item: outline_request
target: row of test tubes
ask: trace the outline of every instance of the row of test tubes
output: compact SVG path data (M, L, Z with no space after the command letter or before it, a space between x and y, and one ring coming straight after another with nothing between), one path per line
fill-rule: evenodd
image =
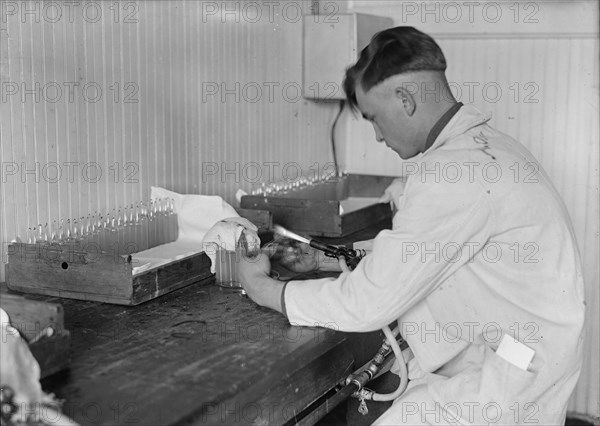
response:
M274 196L286 194L290 192L329 182L333 181L337 179L335 172L331 172L317 175L302 176L297 179L291 180L283 180L265 183L261 183L259 187L255 188L251 191L251 195L260 196Z
M175 209L174 199L170 198L158 198L124 205L103 213L95 212L86 216L55 220L50 223L32 225L28 227L26 242L30 244L43 243L56 243L60 244L69 243L95 242L109 244L114 242L134 245L138 248L145 248L164 241L149 241L150 239L159 240L174 240L177 236ZM152 234L156 234L156 238L152 238ZM122 234L118 238L116 234ZM173 225L175 219L175 230Z

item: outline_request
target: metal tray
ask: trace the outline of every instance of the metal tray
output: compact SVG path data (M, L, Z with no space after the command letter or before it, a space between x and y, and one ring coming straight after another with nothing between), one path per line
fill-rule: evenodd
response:
M333 237L339 237L346 236L366 228L383 220L391 218L392 212L389 204L379 203L375 200L381 196L394 179L393 177L349 174L322 182L315 183L301 187L281 190L266 194L245 195L241 199L241 208L246 209L266 210L271 212L273 216L273 222L281 225L291 230L308 234L312 236Z

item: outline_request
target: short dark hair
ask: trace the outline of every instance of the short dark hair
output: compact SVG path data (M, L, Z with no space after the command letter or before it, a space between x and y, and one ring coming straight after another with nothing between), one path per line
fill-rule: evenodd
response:
M356 64L347 69L343 85L348 101L353 108L357 109L356 88L357 81L365 92L391 76L412 71L446 71L446 61L442 51L436 42L428 35L412 27L400 26L381 31L374 35L368 46L363 49L359 59Z

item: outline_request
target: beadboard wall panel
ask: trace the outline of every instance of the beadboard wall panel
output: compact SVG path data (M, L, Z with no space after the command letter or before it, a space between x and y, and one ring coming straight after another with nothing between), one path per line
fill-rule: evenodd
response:
M63 16L40 1L2 3L1 54L2 99L0 121L2 176L0 192L0 235L2 243L0 281L4 280L6 243L18 237L26 240L28 228L66 218L78 218L94 212L106 212L149 197L151 186L160 186L182 193L218 194L232 204L238 187L249 191L254 184L283 177L293 179L299 170L309 174L331 161L329 133L337 107L302 99L299 89L302 82L302 15L310 12L311 2L279 2L274 6L261 3L262 10L244 8L240 1L208 2L179 0L136 2L77 2L67 6L62 2L51 2Z
M16 14L4 14L0 23L0 139L0 241L0 281L4 280L5 243L17 237L26 238L27 227L63 218L77 218L95 211L105 212L148 197L151 184L186 193L220 194L231 203L237 187L249 190L253 184L243 177L257 169L245 167L250 161L259 164L259 181L280 177L283 168L294 174L298 163L304 170L322 168L331 159L328 138L336 106L302 100L293 90L301 85L302 24L293 17L293 5L283 13L284 2L278 2L279 9L271 18L268 7L262 8L261 19L241 10L242 1L207 2L178 0L138 2L83 2L62 10L63 16L24 14L43 2L16 2ZM584 371L569 408L574 412L599 417L599 319L598 222L598 77L597 2L481 2L474 10L473 22L464 23L469 11L463 8L461 20L453 24L447 4L457 2L432 2L433 14L422 14L423 2L364 0L347 2L341 9L393 17L397 25L413 25L436 36L449 62L448 76L463 100L494 114L492 125L522 141L544 165L569 207L585 266L588 335ZM371 126L345 112L339 127L341 161L347 171L396 175L400 163L383 145L375 143ZM483 15L486 3L502 5L502 19L496 24L492 8ZM308 11L314 2L299 3ZM7 2L0 1L3 13L7 12ZM258 97L251 91L258 87L263 91ZM206 8L207 3L218 5L216 10ZM539 22L526 22L527 16Z

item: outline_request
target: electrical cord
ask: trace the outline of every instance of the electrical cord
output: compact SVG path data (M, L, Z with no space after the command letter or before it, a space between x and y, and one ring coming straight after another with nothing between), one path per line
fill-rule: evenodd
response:
M340 117L344 109L345 105L345 100L340 100L339 106L339 110L335 118L331 128L331 136L330 134L333 159L335 170L335 177L339 176L339 166L337 156L335 138L335 131Z

